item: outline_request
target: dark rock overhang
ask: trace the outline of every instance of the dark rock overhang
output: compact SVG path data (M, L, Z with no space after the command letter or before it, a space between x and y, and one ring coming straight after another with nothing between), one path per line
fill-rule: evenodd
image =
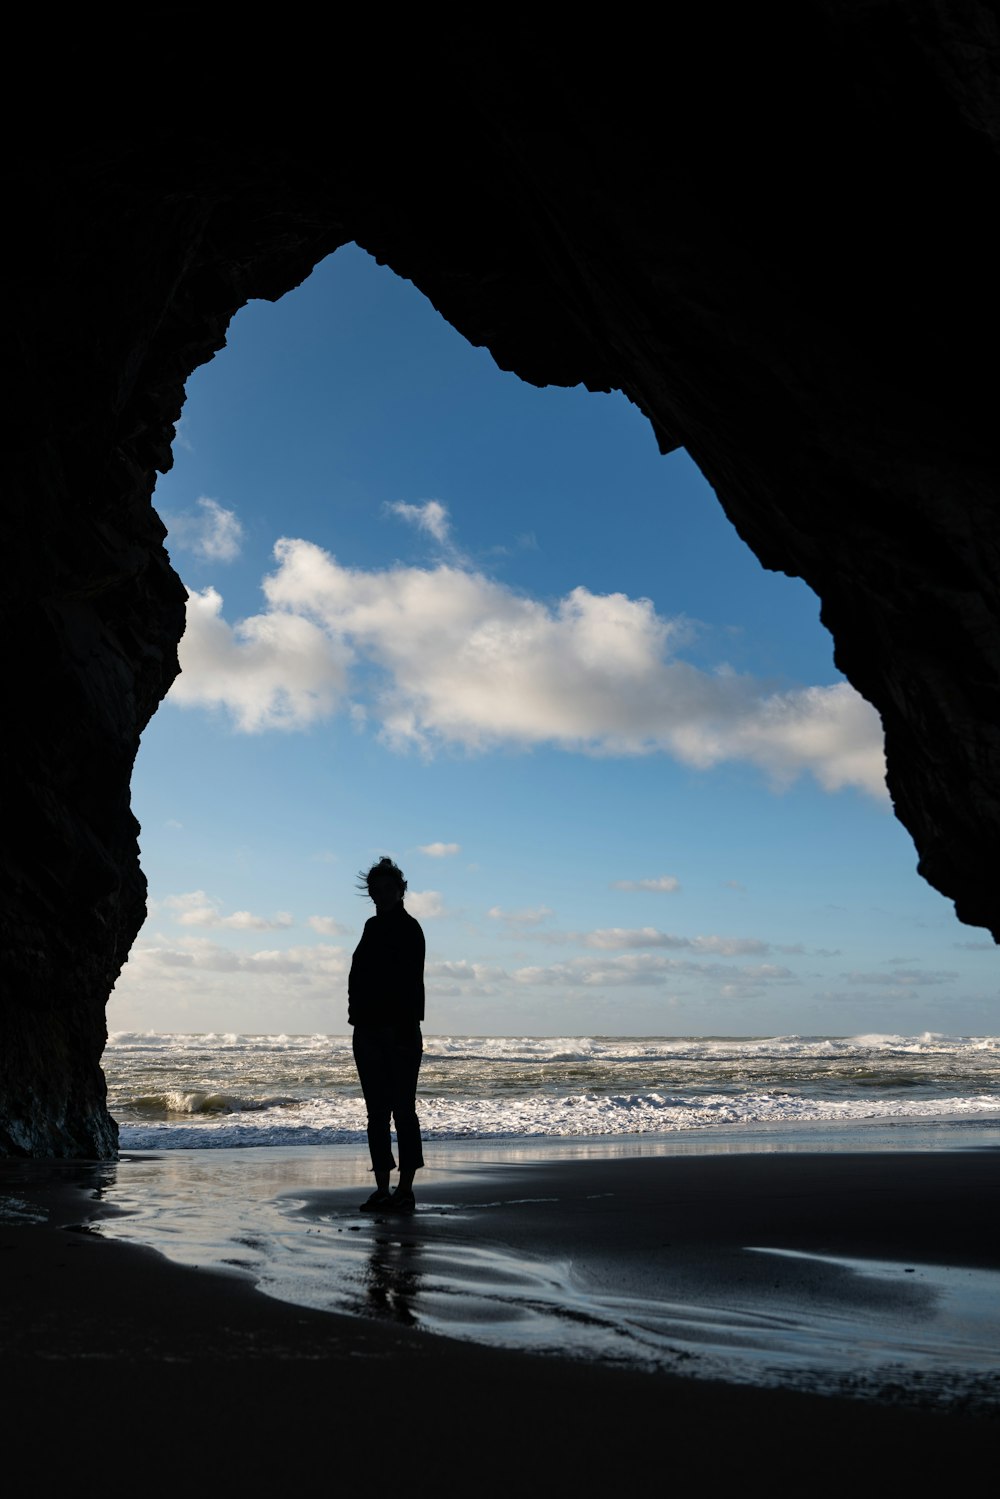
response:
M994 9L983 4L801 2L793 6L698 6L653 38L515 19L494 35L487 26L356 23L320 47L293 6L276 37L194 36L188 7L147 12L142 35L65 35L60 71L39 72L60 115L22 117L8 129L13 152L11 306L16 367L5 508L7 681L14 713L3 750L10 806L4 855L0 1152L113 1154L100 1070L105 1002L144 916L145 893L127 787L140 733L173 680L185 601L149 497L169 455L189 373L223 346L229 320L250 297L278 298L342 243L354 241L415 283L459 331L528 382L621 389L648 417L662 449L685 445L763 566L804 578L819 596L840 670L882 714L894 811L913 836L922 876L954 903L959 919L1000 936L1000 886L993 869L1000 830L1000 620L998 616L996 329L1000 48ZM74 39L85 65L70 69Z

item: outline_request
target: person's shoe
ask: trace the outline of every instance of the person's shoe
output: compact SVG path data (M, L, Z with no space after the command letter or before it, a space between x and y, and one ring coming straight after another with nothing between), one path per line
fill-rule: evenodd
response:
M391 1197L389 1204L389 1210L395 1213L411 1213L415 1211L415 1200L413 1192L409 1190L404 1191L397 1188Z
M393 1197L387 1189L376 1189L360 1206L360 1212L376 1212L389 1210L393 1204Z

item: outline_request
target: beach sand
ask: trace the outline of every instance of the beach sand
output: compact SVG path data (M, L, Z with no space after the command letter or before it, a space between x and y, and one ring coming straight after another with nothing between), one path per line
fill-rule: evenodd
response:
M221 1482L255 1494L275 1486L397 1482L416 1493L547 1491L555 1484L589 1494L625 1484L795 1485L830 1493L845 1484L953 1484L994 1454L1000 1419L1000 1150L603 1153L451 1151L417 1179L419 1208L413 1220L362 1218L356 1156L314 1151L201 1151L140 1154L115 1165L0 1161L0 1314L8 1446L46 1486L89 1479L160 1493ZM202 1226L178 1206L175 1253L186 1265L112 1235L141 1222L143 1199L160 1202L158 1236L165 1243L172 1204L203 1203ZM265 1224L257 1240L233 1222L230 1243L246 1249L228 1258L220 1223L236 1217L236 1191L244 1220Z

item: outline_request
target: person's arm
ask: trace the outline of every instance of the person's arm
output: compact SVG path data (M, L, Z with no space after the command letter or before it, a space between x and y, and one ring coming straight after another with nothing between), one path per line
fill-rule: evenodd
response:
M412 968L412 987L417 1019L422 1021L425 1013L425 1001L424 970L426 950L426 944L423 930L414 919L413 925L411 962Z
M362 1007L371 987L370 979L371 959L370 949L371 948L370 919L366 923L357 946L354 951L348 979L348 1021L352 1024L356 1016L353 1012L354 1007Z

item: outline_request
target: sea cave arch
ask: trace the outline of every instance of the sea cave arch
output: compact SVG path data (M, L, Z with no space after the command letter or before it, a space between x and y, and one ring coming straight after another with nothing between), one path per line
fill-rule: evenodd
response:
M677 21L669 54L657 59L631 45L514 25L503 38L467 30L381 39L375 73L330 80L298 52L299 101L280 115L250 107L247 42L235 82L210 47L195 63L165 59L163 77L219 85L208 115L134 112L117 128L84 108L70 136L40 127L17 158L16 378L10 403L5 675L14 712L4 747L8 813L4 854L0 1154L112 1157L117 1147L101 1075L105 1003L145 913L145 896L128 785L140 734L174 678L185 603L150 499L158 472L165 472L189 374L222 347L230 319L250 298L279 298L343 243L355 242L421 289L457 330L527 382L622 390L649 419L663 452L684 444L763 566L803 578L820 597L841 672L882 714L894 810L914 839L922 875L954 903L959 919L1000 936L1000 886L993 869L1000 830L1000 652L995 384L982 369L997 323L998 56L995 19L986 5L814 4L765 17L700 14Z

